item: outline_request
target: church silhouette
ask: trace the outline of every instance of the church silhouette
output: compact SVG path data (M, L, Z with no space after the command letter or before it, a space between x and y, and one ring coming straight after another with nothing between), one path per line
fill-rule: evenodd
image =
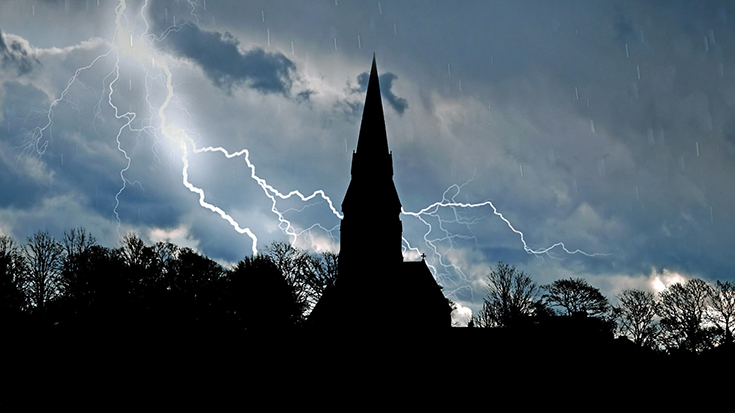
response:
M342 204L343 217L340 228L340 246L338 276L334 286L326 291L311 313L308 323L321 327L347 329L437 329L451 327L451 307L424 261L404 261L402 251L402 224L400 220L401 205L393 179L392 154L389 150L376 62L373 56L357 147L353 153L350 182Z

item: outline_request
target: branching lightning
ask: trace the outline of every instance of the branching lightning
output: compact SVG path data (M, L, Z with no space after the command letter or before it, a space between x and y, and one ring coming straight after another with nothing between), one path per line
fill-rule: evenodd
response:
M534 249L528 246L523 232L517 229L513 225L496 207L490 199L479 203L465 203L454 200L466 183L461 185L454 184L443 193L442 199L416 212L401 210L404 215L415 217L428 228L423 237L424 243L433 251L438 263L445 271L450 269L465 279L465 275L460 267L444 260L445 253L441 253L436 244L442 241L448 241L450 245L450 250L455 247L454 240L459 238L467 240L474 239L474 235L454 234L444 228L444 224L452 222L465 225L471 234L471 225L477 220L461 216L458 210L478 209L488 207L492 209L493 214L500 218L512 232L518 235L524 250L528 254L533 255L540 259L540 264L543 263L543 256L545 255L553 259L560 259L552 254L553 250L559 248L568 255L580 254L589 257L609 256L612 254L602 253L588 253L579 249L570 250L562 241L547 247ZM432 224L426 218L431 217L439 221L439 229L445 236L438 238L428 238L433 230ZM440 209L451 209L454 218L450 221L442 218L439 214ZM431 271L438 277L439 271L433 266ZM449 199L446 195L452 190L457 191ZM411 247L404 239L409 249L418 250Z
M66 99L70 87L76 82L78 77L81 73L95 65L97 61L109 55L113 51L111 50L106 53L97 57L88 65L77 69L74 74L67 83L66 87L63 89L58 98L52 101L47 112L47 121L45 125L41 127L37 127L33 129L30 140L24 146L22 155L27 155L34 151L38 159L44 155L49 144L53 139L53 129L54 107ZM48 130L48 137L44 139L44 135Z
M317 223L306 229L298 231L294 228L291 222L284 217L284 212L280 212L277 208L277 198L284 200L296 196L303 202L308 202L314 199L318 196L327 202L330 210L337 218L342 219L342 214L337 211L331 199L321 190L314 191L310 196L304 196L299 190L294 190L286 194L282 193L272 186L267 183L265 179L258 177L255 172L255 165L249 160L249 151L246 149L231 154L221 147L207 147L199 149L194 149L194 153L213 152L219 152L230 158L243 156L246 163L251 172L250 176L263 190L265 194L271 201L271 210L278 218L279 222L279 226L284 233L295 239L304 234L317 227L323 230L329 234L333 242L338 243L337 239L333 236L333 232L337 228L328 229Z
M489 200L479 203L462 203L453 201L447 201L443 199L428 206L417 212L412 212L401 210L403 214L416 217L424 223L429 229L426 233L424 239L428 245L433 245L436 240L431 240L427 238L431 230L431 224L426 221L421 217L425 215L439 218L437 213L440 208L450 208L454 210L454 215L458 223L464 221L457 215L456 208L466 209L467 208L479 208L487 206L493 209L493 214L499 217L512 231L518 235L525 251L540 258L543 254L555 258L551 253L552 250L559 247L568 254L581 254L589 257L604 256L608 256L611 254L599 253L588 253L579 249L569 250L563 242L558 242L548 247L537 249L533 249L529 247L525 240L523 232L516 229L508 219L499 212L493 203ZM467 239L472 237L450 234L442 228L446 235L446 239L450 240L453 238L461 237ZM451 187L458 187L456 184ZM440 223L445 221L440 219ZM436 251L436 247L432 247Z

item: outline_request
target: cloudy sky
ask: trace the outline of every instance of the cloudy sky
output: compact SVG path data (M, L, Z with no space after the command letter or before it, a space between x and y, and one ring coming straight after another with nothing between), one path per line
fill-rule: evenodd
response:
M116 247L124 234L134 231L148 242L167 240L193 248L222 263L232 263L275 240L288 240L313 251L338 250L340 205L348 184L351 154L356 145L366 80L373 53L377 59L396 184L402 203L406 258L414 259L424 252L446 294L466 309L479 309L488 267L501 260L529 273L540 285L568 276L583 277L610 297L628 286L654 289L683 278L733 279L735 235L735 53L735 7L727 2L555 1L472 2L319 0L315 1L137 0L4 0L0 7L0 232L21 240L41 228L56 234L81 225L105 245ZM384 289L392 282L375 274Z

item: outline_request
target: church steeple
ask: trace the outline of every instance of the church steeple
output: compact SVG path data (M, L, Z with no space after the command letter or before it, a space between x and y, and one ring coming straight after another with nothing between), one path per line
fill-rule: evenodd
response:
M372 65L368 83L364 108L357 146L357 153L363 153L380 154L389 153L385 123L378 74L376 64L375 55L373 55Z
M373 56L371 71L368 83L362 120L358 138L357 149L353 154L351 173L351 180L342 204L344 217L341 224L340 257L341 272L354 264L356 266L348 272L357 272L360 264L360 256L376 254L392 262L402 262L402 227L400 219L401 204L393 180L393 171L392 156L389 149L375 56Z
M355 204L360 205L366 203L368 198L373 198L372 204L379 202L380 206L393 210L396 214L400 213L401 204L393 180L393 170L392 155L389 150L377 69L374 55L368 84L356 153L354 151L351 170L352 179L342 205L343 212L348 212ZM374 206L370 210L375 211Z

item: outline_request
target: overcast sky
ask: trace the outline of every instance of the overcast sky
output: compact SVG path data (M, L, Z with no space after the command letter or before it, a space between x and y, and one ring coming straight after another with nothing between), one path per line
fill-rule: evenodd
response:
M356 147L366 79L373 53L377 60L396 185L406 214L402 215L407 260L424 252L446 294L464 309L479 309L489 266L503 260L530 274L541 285L566 276L583 277L610 297L628 287L655 289L682 278L727 279L735 278L735 178L735 7L723 1L479 1L475 2L322 0L316 1L148 1L89 0L0 1L0 232L22 241L36 230L47 229L54 235L82 225L104 245L118 247L122 235L134 231L148 242L164 240L191 247L222 263L233 263L274 240L288 240L313 251L338 250L340 205L349 181L351 154ZM390 288L391 281L375 274L377 288ZM277 197L295 190L310 200ZM425 209L438 202L464 205Z

